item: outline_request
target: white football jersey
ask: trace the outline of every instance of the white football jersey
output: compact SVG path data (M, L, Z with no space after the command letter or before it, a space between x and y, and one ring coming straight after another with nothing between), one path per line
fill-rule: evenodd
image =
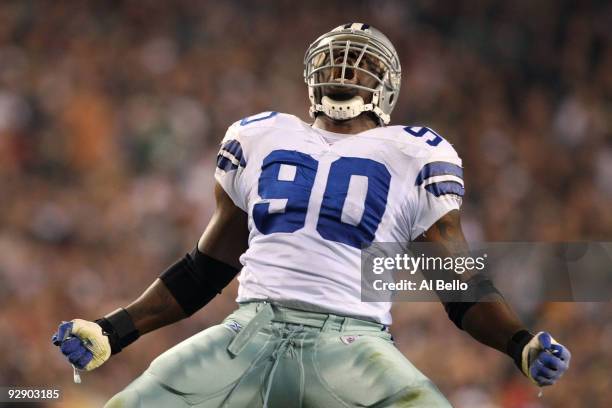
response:
M464 189L460 159L451 145L431 129L424 127L389 126L376 128L353 135L340 135L314 128L292 115L273 112L265 112L234 123L228 130L217 159L216 179L238 207L248 213L249 248L240 258L242 265L237 301L266 300L287 306L362 318L387 324L391 323L390 302L361 302L361 248L373 242L409 242L419 236L447 212L460 207Z

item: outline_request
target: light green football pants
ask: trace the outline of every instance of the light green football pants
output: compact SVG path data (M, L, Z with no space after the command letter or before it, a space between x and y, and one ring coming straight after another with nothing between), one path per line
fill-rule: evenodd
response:
M432 383L397 350L384 326L372 322L330 314L316 313L287 308L262 302L244 303L221 324L207 329L178 344L155 359L144 373L108 402L105 408L126 407L261 407L280 408L303 407L450 407L449 403Z

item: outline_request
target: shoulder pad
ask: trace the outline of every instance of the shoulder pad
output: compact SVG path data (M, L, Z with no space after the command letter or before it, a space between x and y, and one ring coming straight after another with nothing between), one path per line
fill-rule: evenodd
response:
M452 161L460 161L456 152L452 145L445 139L431 128L420 126L388 126L375 129L375 136L396 142L399 149L409 156L426 160L438 157L442 158L455 159Z
M272 111L267 111L246 117L234 123L232 126L239 131L260 128L268 128L272 127L277 128L291 128L300 127L304 124L300 119L293 115Z
M404 133L414 141L427 149L432 157L447 157L451 158L456 157L458 160L458 156L453 146L444 138L438 133L429 127L417 126L402 126L401 128Z

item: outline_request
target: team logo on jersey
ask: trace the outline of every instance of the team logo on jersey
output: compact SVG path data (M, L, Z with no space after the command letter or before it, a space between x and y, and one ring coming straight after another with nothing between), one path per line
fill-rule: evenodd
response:
M349 345L356 341L359 337L358 335L344 335L339 337L343 344Z
M237 322L232 320L225 323L225 326L237 333L238 332L241 330L242 326L241 324Z

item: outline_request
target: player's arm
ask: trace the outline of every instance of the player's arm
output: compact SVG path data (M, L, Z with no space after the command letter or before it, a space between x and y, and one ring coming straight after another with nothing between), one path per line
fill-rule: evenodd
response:
M222 187L217 184L215 188L216 206L214 214L194 250L173 264L150 285L141 296L125 308L121 308L93 322L77 319L62 323L53 337L53 343L61 348L62 353L66 355L71 363L79 368L91 370L101 365L112 355L120 351L143 334L173 323L194 313L206 304L230 282L240 269L239 257L247 248L248 231L247 226L247 215L233 203Z
M525 375L539 385L550 385L559 379L569 366L570 354L568 349L555 342L548 333L541 332L536 335L529 333L508 304L495 288L490 280L475 275L471 277L466 276L470 285L468 290L473 290L481 297L466 302L442 301L450 319L460 328L464 330L480 342L509 355ZM434 253L426 255L449 257L469 256L469 248L463 234L458 210L453 210L442 217L415 241L433 243L430 247Z
M468 302L443 302L445 308L456 325L466 331L477 340L504 353L509 340L515 333L524 327L511 308L495 290L491 290L478 302L472 304ZM459 210L453 210L442 217L415 241L432 243L431 247L423 245L424 249L428 248L436 254L429 252L429 256L453 257L462 257L469 256L469 248L461 228ZM456 310L453 308L460 308L466 311Z
M247 250L248 231L247 226L247 214L233 204L230 198L217 183L215 189L216 209L208 225L194 250L189 254L190 262L181 259L165 272L136 300L125 308L131 317L137 330L143 334L172 323L192 314L201 308L228 284L240 269L239 256ZM187 262L192 265L187 265L191 273L183 272L182 264ZM193 293L182 293L193 288Z

